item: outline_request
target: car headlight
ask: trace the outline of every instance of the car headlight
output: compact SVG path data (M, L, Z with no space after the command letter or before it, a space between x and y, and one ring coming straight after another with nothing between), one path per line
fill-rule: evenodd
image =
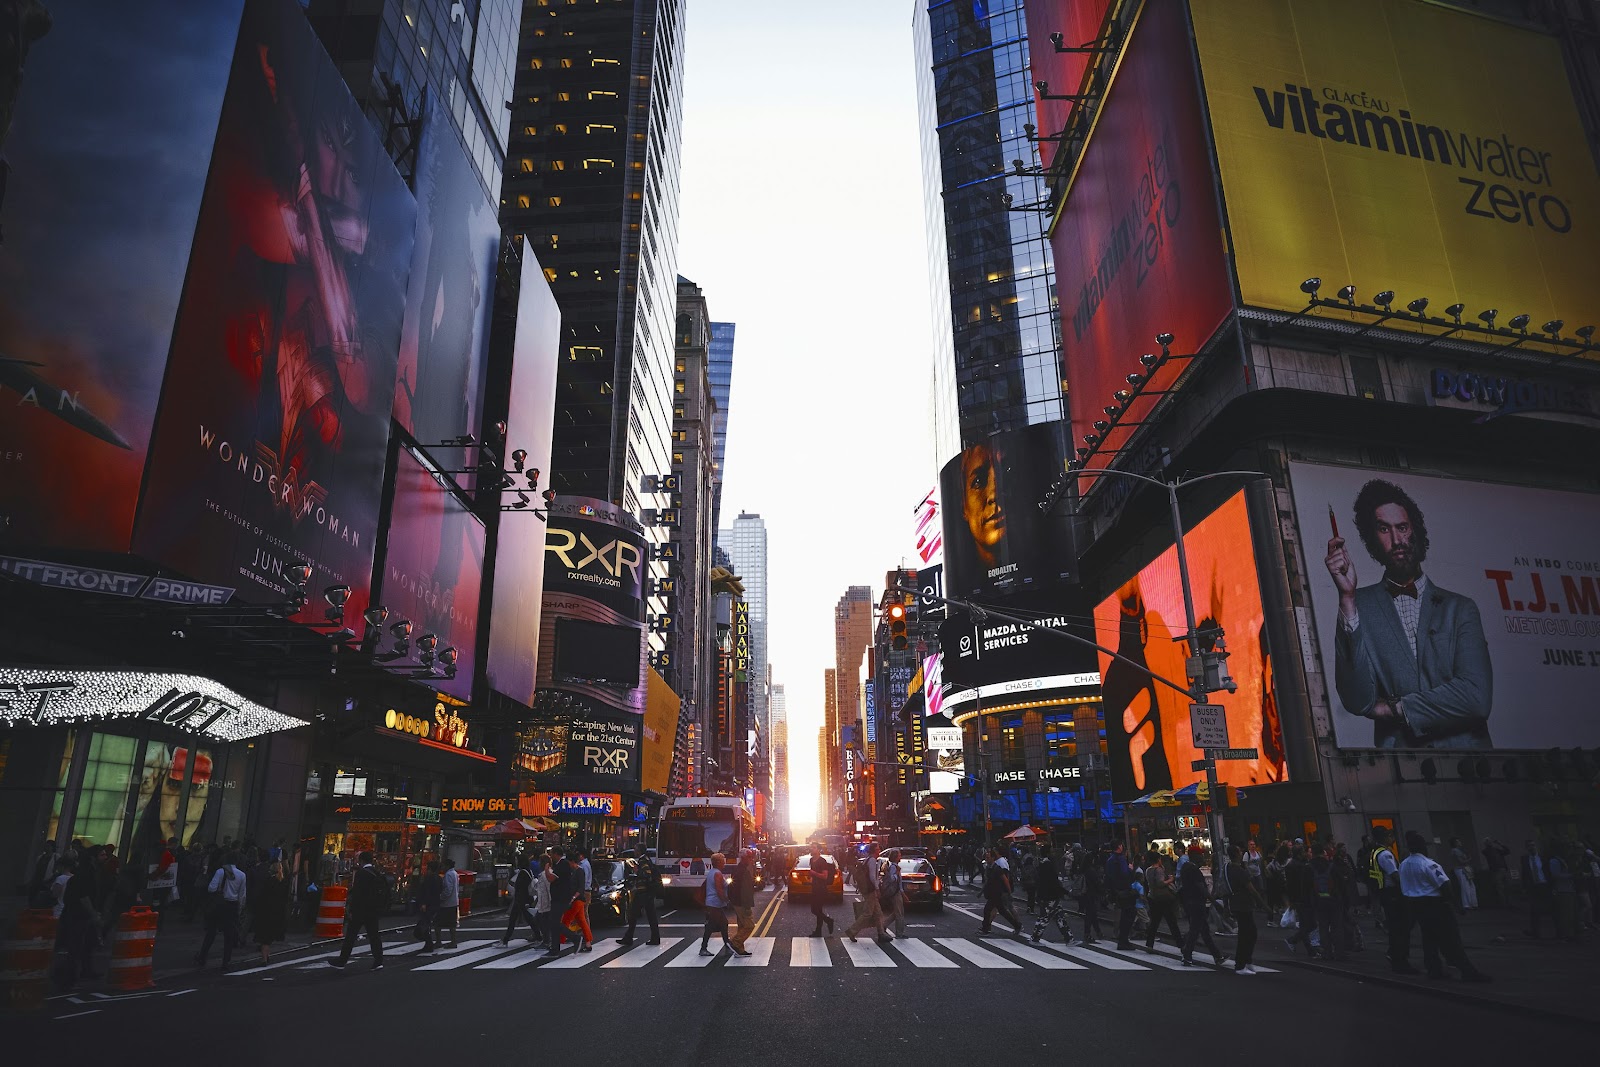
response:
M615 901L619 900L622 894L619 890L613 890L606 895L607 900Z
M673 877L670 875L661 875L661 883L664 887L673 885Z

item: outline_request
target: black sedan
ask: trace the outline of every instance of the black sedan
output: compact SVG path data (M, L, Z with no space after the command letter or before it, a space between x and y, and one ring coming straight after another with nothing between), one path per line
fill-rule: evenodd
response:
M930 906L933 910L942 912L944 904L944 886L942 880L928 859L917 857L902 857L899 862L901 881L908 908L920 905Z

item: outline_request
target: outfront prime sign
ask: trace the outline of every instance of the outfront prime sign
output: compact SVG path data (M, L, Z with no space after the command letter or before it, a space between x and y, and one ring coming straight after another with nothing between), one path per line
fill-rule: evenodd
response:
M307 723L255 703L212 680L194 675L82 669L49 669L0 666L0 723L9 726L50 726L132 719L154 722L188 733L226 742L299 727Z

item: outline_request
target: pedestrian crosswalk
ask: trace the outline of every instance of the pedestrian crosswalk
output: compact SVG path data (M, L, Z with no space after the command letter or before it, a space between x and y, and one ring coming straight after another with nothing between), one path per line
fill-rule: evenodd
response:
M658 946L638 942L625 946L616 937L599 939L592 951L549 958L543 946L516 939L507 946L490 940L466 940L455 946L424 955L416 942L386 947L383 960L418 974L470 971L563 971L589 969L608 972L640 970L824 968L869 969L961 969L991 971L1046 970L1082 975L1169 972L1212 973L1210 955L1197 953L1198 966L1184 966L1178 948L1158 943L1153 950L1118 950L1109 943L1061 945L1050 941L1031 943L996 937L901 937L884 946L868 938L853 942L846 938L752 937L746 942L747 958L722 952L701 955L698 938L666 936ZM323 953L230 972L229 978L242 978L290 969L305 972L324 970L334 953ZM355 952L354 963L371 957L365 944ZM1273 968L1257 966L1259 974L1277 974Z

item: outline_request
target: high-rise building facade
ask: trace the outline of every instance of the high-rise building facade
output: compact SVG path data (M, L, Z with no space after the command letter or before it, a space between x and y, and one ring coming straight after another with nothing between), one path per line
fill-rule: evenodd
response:
M578 5L524 0L501 217L506 230L526 234L527 246L538 256L562 309L564 350L558 386L551 484L556 491L608 499L636 513L642 476L668 473L672 466L673 336L677 265L685 0L616 0Z
M709 357L709 374L712 392L718 406L713 420L714 460L715 479L713 513L713 521L720 530L720 509L725 468L725 451L733 369L736 324L731 322L712 322Z
M960 447L994 432L1064 417L1051 250L1045 235L1047 187L1038 173L1038 152L1026 129L1035 121L1023 0L915 0L913 27L923 162L925 217L935 322L932 406L940 463ZM949 427L953 396L956 432Z
M824 669L824 724L819 739L819 827L828 827L843 821L844 815L843 787L837 693L837 670L831 667Z
M771 724L770 744L773 799L773 815L770 821L780 841L790 838L789 739L785 686L779 682L771 686L769 697L769 717Z
M768 707L767 679L768 675L768 583L767 530L760 514L741 512L729 528L718 532L718 545L728 553L734 571L743 583L749 610L751 657L749 673L751 716L764 743L771 735ZM765 766L768 757L763 753L761 762Z
M864 750L865 739L861 732L861 686L864 658L871 643L873 608L871 588L867 586L850 586L836 604L834 621L836 653L832 698L834 702L833 763L829 771L834 774L839 806L847 818L852 817L844 804L843 750L851 739L858 752Z

